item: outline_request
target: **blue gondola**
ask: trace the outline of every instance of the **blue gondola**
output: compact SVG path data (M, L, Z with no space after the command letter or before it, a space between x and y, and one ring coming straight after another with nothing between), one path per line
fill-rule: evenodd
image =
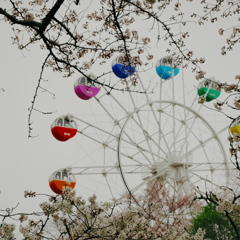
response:
M112 65L112 69L115 75L120 78L123 79L124 79L131 75L135 73L136 70L134 66L129 66L128 64L128 60L124 55L120 55L113 60Z

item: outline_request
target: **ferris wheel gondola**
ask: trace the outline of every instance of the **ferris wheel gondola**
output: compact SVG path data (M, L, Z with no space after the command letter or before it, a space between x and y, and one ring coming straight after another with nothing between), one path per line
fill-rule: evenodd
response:
M63 142L68 140L72 138L76 135L77 131L77 127L76 123L70 115L66 115L59 117L52 122L51 129L52 135L58 140Z
M114 74L118 77L122 79L124 79L134 74L136 70L135 66L133 66L129 65L129 59L124 55L120 55L113 60L112 65L112 69Z
M53 192L57 194L62 195L63 191L65 187L68 187L72 189L74 188L76 184L76 180L74 176L69 169L60 169L54 172L53 172L49 178L49 185Z
M100 89L100 85L99 87L98 84L94 83L94 81L93 81L96 77L92 74L91 73L88 77L82 76L77 79L74 84L74 90L77 96L82 99L84 100L88 100L95 96L99 93Z
M175 64L173 59L172 56L165 56L157 61L156 64L155 69L156 67L156 71L159 76L160 77L165 80L169 80L170 79L174 76L175 76L179 73L180 69L173 64Z
M215 80L214 82L214 78L210 79L206 79L200 82L198 86L198 91L197 91L199 96L205 98L207 102L211 101L219 97L221 92L219 85Z
M240 117L239 117L235 119L232 124L231 124L229 129L232 135L239 134L240 134Z

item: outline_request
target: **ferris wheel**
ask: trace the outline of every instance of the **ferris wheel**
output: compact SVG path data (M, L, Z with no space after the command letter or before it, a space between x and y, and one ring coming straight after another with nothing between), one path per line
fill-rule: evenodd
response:
M197 104L197 97L205 98L208 103L218 97L220 92L213 78L200 83L197 89L185 81L180 69L174 66L172 57L168 56L161 58L156 64L156 79L149 85L150 80L147 75L142 78L134 66L125 66L123 56L119 56L113 62L112 68L113 72L112 77L122 85L122 79L130 78L134 73L137 78L138 86L145 91L141 92L127 91L123 93L119 91L110 92L107 88L94 85L92 81L95 76L90 74L88 78L80 77L74 85L75 94L83 100L90 100L84 102L93 113L81 115L75 114L67 114L56 119L51 126L54 137L60 141L75 141L79 148L80 156L74 163L61 170L56 171L51 177L51 185L58 186L52 183L60 180L55 175L75 176L81 192L94 193L107 199L118 198L125 193L138 194L152 183L161 184L175 193L183 195L187 195L197 191L206 191L222 185L226 185L228 181L228 160L219 135L227 129L223 125L216 131L209 122L211 118L217 119L212 114L204 116L204 109L201 104ZM67 182L62 180L60 188ZM128 88L128 80L123 82Z

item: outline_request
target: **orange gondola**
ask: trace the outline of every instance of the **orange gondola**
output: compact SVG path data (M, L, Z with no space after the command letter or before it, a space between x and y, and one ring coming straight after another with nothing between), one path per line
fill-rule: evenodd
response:
M49 185L53 192L57 194L62 195L63 191L65 187L69 187L73 189L75 187L76 183L75 177L74 176L69 169L60 169L51 174L51 175L49 179Z

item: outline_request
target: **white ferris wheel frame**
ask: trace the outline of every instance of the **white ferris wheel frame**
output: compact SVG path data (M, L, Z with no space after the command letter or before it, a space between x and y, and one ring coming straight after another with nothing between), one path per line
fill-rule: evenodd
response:
M227 177L229 169L228 165L227 156L222 143L218 135L225 131L228 128L226 127L217 132L215 131L211 125L207 122L205 118L204 118L195 111L189 107L180 103L172 101L164 100L158 101L150 101L143 105L135 109L127 118L124 124L121 129L119 137L118 146L117 152L120 171L122 178L127 190L131 194L138 190L137 189L162 175L163 170L161 170L156 174L151 177L144 183L144 182L138 185L133 189L130 188L126 179L125 174L133 174L133 172L123 172L122 168L124 167L121 161L122 156L121 149L122 142L124 141L122 137L125 131L125 129L129 121L133 118L134 114L137 114L140 110L142 108L146 106L150 106L155 103L160 104L160 105L165 103L174 106L179 106L194 114L198 118L204 123L212 134L212 136L205 140L200 142L202 143L190 150L183 156L181 156L181 159L185 158L193 152L207 144L210 141L214 139L216 140L220 150L223 157L224 162L216 162L211 164L224 164L226 171L226 175ZM183 187L184 194L191 194L192 192L189 182L186 182ZM183 168L187 168L190 164L186 162L182 164ZM146 150L138 146L139 151L143 151L143 155ZM181 177L189 178L185 174L185 172L182 172L183 176ZM137 163L136 165L131 165L135 168L140 167ZM210 181L209 180L202 178L202 180L206 181ZM226 184L228 185L228 180L226 177ZM211 183L216 186L220 186L215 183ZM179 168L181 164L177 162ZM157 155L156 152L152 154ZM158 130L161 132L161 129ZM143 133L144 135L144 128ZM191 129L188 130L191 131ZM164 134L163 137L164 139ZM198 163L201 164L203 163Z
M201 142L201 144L194 149L191 150L191 152L195 151L198 148L205 145L210 141L214 139L217 141L222 156L223 162L219 163L224 165L226 172L226 184L228 184L228 172L229 170L226 152L225 153L224 147L219 137L219 134L225 131L228 128L226 127L217 132L214 129L207 121L204 117L190 107L186 106L184 99L183 103L175 101L175 96L174 77L170 80L173 81L172 88L172 100L162 100L162 86L164 83L164 81L160 81L160 100L155 101L151 101L148 96L148 94L145 94L147 102L139 107L135 105L131 92L129 92L130 98L133 105L133 111L129 113L129 112L115 96L111 93L111 97L116 103L126 114L125 118L120 120L115 119L111 112L107 108L98 96L94 97L96 101L112 120L116 126L119 126L119 134L115 135L111 132L87 121L77 117L73 115L73 118L82 123L86 124L87 126L85 130L89 127L108 135L112 137L112 141L118 141L117 148L113 147L107 142L103 142L89 135L83 130L78 131L78 133L101 145L102 145L103 149L108 149L116 153L117 157L117 162L113 162L113 164L108 164L91 166L90 164L89 166L67 167L74 171L73 174L76 175L102 175L106 180L106 184L109 188L111 194L113 198L115 198L114 194L113 194L107 177L111 175L120 174L127 191L129 192L133 192L143 185L156 178L157 178L160 173L139 184L139 186L132 190L126 179L126 174L134 174L131 172L124 172L123 169L122 157L128 158L129 156L121 151L121 147L125 140L123 138L124 132L126 127L129 122L137 112L141 110L142 107L153 104L169 104L173 106L177 106L182 108L186 111L190 112L203 122L208 129L212 134L212 136L205 140ZM188 182L185 187L184 193L190 193L190 186ZM144 84L137 73L138 78L143 89L145 89ZM140 167L135 164L128 164L127 168L128 167ZM210 181L203 178L199 176L203 181ZM102 87L107 93L109 91L104 87ZM124 121L124 122L120 127L120 121ZM173 120L173 129L175 128L175 124ZM174 119L175 112L173 110L173 119ZM212 184L218 186L217 182ZM184 95L184 89L183 92Z

